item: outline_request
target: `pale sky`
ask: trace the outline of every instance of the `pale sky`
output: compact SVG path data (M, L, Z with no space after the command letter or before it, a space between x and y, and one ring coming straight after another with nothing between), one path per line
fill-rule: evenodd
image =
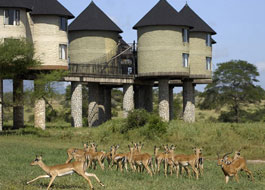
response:
M260 85L265 89L265 10L265 0L187 0L189 6L207 23L218 33L213 37L217 42L213 48L213 63L215 68L216 63L225 62L234 59L240 59L245 60L257 66L260 73ZM136 31L131 28L159 1L157 0L94 0L97 6L103 10L124 32L122 35L127 42L132 42L137 39ZM77 17L89 4L92 0L59 0L62 4L72 12ZM178 12L185 5L186 0L167 0Z

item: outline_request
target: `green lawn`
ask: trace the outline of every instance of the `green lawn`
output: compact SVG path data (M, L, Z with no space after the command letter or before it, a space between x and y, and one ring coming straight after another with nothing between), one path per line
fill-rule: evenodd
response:
M143 140L145 145L142 151L153 154L153 147L155 144L159 145L167 142L177 144L177 152L187 153L192 154L191 146L204 146L205 166L205 175L198 180L193 179L188 179L185 175L176 180L176 175L165 178L162 174L157 176L151 177L145 173L122 173L118 172L114 169L110 170L101 171L99 167L96 171L88 170L88 172L94 172L107 187L101 188L93 178L92 182L96 189L116 190L118 189L122 190L126 189L130 190L169 189L253 189L264 189L265 185L265 164L249 164L249 169L254 173L255 183L251 182L244 173L240 173L240 183L238 184L233 180L226 186L221 168L216 165L216 151L227 152L232 146L234 148L243 146L242 155L249 159L264 159L265 155L264 137L264 124L243 124L239 125L223 124L207 124L202 123L191 125L175 122L170 123L168 133L162 138L147 139L141 135L141 129L131 131L127 134L119 134L118 129L119 121L111 121L98 128L92 129L85 128L81 129L75 129L67 128L57 129L51 128L44 132L32 129L29 129L18 132L14 135L8 135L5 133L0 136L0 190L27 190L46 189L50 179L41 179L30 185L26 185L26 182L40 175L44 174L38 166L31 167L29 163L35 159L35 154L42 154L44 162L48 165L52 165L64 163L67 158L66 149L70 147L82 147L82 141L96 141L99 145L99 149L107 151L110 145L115 143L119 143L121 147L120 152L128 151L126 147L132 140L136 141ZM69 189L74 190L89 189L87 182L80 176L75 174L71 176L57 177L51 189L56 190L64 190Z

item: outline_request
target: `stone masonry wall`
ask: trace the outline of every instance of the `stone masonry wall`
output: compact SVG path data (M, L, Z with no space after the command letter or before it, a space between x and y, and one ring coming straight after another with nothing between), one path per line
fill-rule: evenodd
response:
M192 80L184 80L183 83L183 117L184 121L190 123L194 123L195 121L195 100L194 89L194 85L192 84Z
M46 126L46 110L45 101L42 97L41 99L39 99L35 101L34 118L34 126L37 128L41 128L39 129L45 130Z
M124 84L123 87L123 95L124 93L123 102L123 115L125 119L128 115L128 113L134 109L134 94L133 85L129 84Z
M159 114L161 118L165 121L169 121L170 117L169 110L169 89L168 80L159 80Z
M74 127L80 127L84 126L82 124L82 84L79 82L71 82L71 107L72 125Z

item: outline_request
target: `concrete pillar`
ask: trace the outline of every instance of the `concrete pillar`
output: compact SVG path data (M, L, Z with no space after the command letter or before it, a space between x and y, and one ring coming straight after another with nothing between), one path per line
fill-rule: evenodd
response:
M168 80L159 80L159 116L165 121L169 121L170 117L169 110L169 87Z
M104 91L102 86L101 86L97 83L90 83L88 86L89 90L88 91L88 97L89 101L88 108L88 126L91 127L97 126L103 123L105 119L104 120L105 115L104 100Z
M129 84L124 84L123 87L123 96L124 94L123 101L123 114L124 118L127 118L129 112L133 110L134 108L134 94L133 85Z
M194 93L195 91L195 87L192 83L192 80L184 80L183 83L183 117L184 121L188 123L192 123L195 122L195 97Z
M46 104L44 99L42 98L40 98L35 100L34 115L34 125L37 129L38 128L45 130L46 126ZM34 85L34 90L39 90L37 89L41 87L39 87L35 84Z
M174 86L170 86L169 89L169 101L170 115L170 120L173 120L174 118L174 96L173 92Z
M21 79L14 79L13 82L13 104L14 102L13 111L13 127L14 129L18 129L24 127L24 114L23 97L23 80Z
M149 112L152 112L153 110L153 86L151 85L145 85L144 88L145 93L144 96L144 100L145 106L144 104L145 109Z
M3 129L3 81L4 80L0 79L0 131L4 130Z
M78 128L83 126L82 123L82 84L79 82L71 82L71 110L72 122L72 127Z
M153 110L153 86L151 85L137 85L134 87L135 95L135 108L138 109L144 109L149 112L152 112Z
M112 91L111 87L105 87L104 90L104 99L105 115L105 121L111 120L111 89Z

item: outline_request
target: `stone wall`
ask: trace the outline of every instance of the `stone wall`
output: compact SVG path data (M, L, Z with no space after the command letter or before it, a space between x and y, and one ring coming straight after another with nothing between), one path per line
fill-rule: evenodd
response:
M123 114L124 118L127 118L129 112L133 110L134 108L134 92L133 85L129 84L124 84L123 87L123 96L124 94L123 101Z
M71 107L72 125L74 127L81 127L83 126L82 121L82 84L79 82L71 82Z
M41 128L39 129L45 130L46 126L46 104L44 99L42 98L35 100L34 117L34 126L37 128Z
M159 115L164 121L168 121L170 120L169 105L169 87L168 80L159 80Z
M183 83L183 118L185 122L191 123L195 122L195 96L194 91L195 93L195 87L192 83L192 80L184 80Z

